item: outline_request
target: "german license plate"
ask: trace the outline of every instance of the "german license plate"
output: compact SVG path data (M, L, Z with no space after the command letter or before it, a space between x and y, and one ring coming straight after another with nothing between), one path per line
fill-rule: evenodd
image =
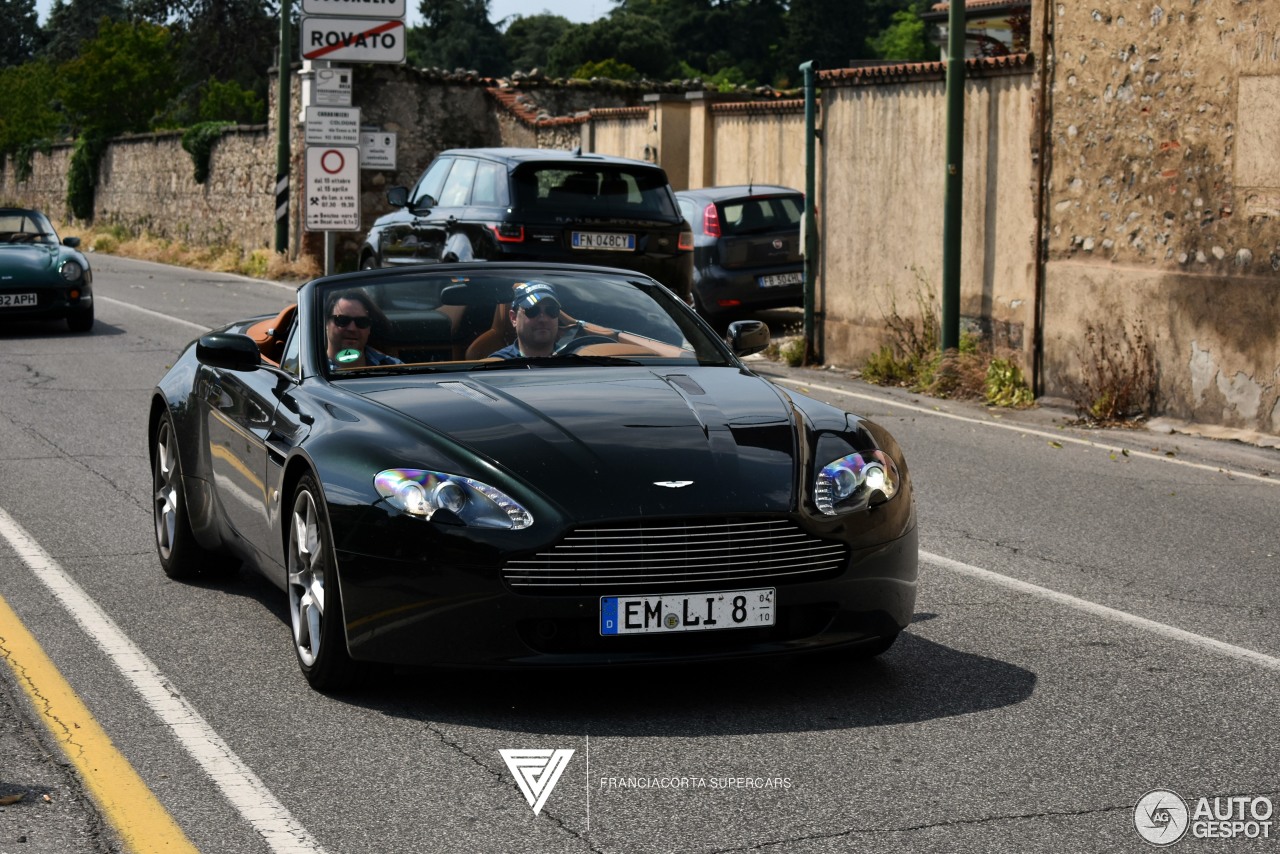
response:
M635 234L586 232L580 232L574 231L572 235L572 248L580 250L627 251L635 251Z
M752 590L642 596L602 597L600 601L600 633L604 636L628 634L652 634L772 626L775 620L774 602L775 588Z
M764 275L759 277L759 285L763 288L779 287L802 284L803 280L803 272L795 272L782 274Z
M16 294L0 294L0 308L13 307L36 306L38 302L37 294L33 293L20 293Z

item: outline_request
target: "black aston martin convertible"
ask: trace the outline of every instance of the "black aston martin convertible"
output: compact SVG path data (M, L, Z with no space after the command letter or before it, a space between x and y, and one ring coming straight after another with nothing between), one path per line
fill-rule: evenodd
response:
M313 280L280 315L239 321L191 342L154 391L148 422L156 541L161 565L172 578L233 572L245 561L287 593L294 649L305 677L319 690L347 686L372 663L516 667L610 665L788 654L829 649L871 656L886 650L910 620L916 595L918 543L908 468L896 441L875 423L767 382L740 360L768 345L770 331L759 321L734 322L723 340L670 290L635 272L578 266L486 263L371 270ZM530 331L542 324L545 349Z

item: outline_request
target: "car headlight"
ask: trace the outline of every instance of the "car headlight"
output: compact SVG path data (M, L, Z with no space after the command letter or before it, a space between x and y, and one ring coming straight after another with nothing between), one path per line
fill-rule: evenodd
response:
M824 466L816 478L814 496L817 507L824 514L831 515L883 503L894 497L899 490L900 480L896 465L888 455L877 450L848 454Z
M60 269L61 275L66 281L74 283L79 281L83 278L84 272L83 267L77 262L73 260L67 260L62 265Z
M532 515L516 501L498 489L472 479L440 472L411 469L388 469L375 475L375 489L393 506L411 515L431 519L439 510L445 510L467 525L518 530L529 527L533 521Z

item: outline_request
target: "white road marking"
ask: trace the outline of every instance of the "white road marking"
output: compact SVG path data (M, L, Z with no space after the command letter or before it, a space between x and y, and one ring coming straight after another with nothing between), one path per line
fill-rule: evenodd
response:
M922 550L919 554L922 561L1024 594L1029 594L1078 611L1140 629L1163 637L1227 656L1274 671L1280 671L1280 659L1249 649L1237 646L1086 600Z
M60 566L7 512L0 508L0 534L103 652L223 793L225 797L276 854L324 854L324 850L265 785L117 625Z
M191 328L201 332L209 332L212 327L196 323L178 318L126 302L106 297L95 295L95 301L126 308Z
M769 381L793 386L801 390L812 389L903 409L927 415L940 417L977 425L1013 431L1019 433L1047 438L1056 442L1075 444L1152 460L1250 480L1274 486L1280 485L1280 478L1266 477L1232 470L1225 467L1192 462L1173 457L1109 445L1056 432L1051 432L1015 424L990 421L896 401L888 398L859 393L820 384L803 382L787 378L769 376Z

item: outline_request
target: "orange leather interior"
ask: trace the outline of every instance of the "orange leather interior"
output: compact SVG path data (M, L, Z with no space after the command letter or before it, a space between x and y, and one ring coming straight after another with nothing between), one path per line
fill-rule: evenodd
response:
M245 332L256 342L263 359L278 366L286 339L295 319L297 304L290 304L280 311L277 316L260 321L250 326Z
M465 358L469 360L486 358L493 353L514 342L516 338L515 328L509 317L509 304L498 304L495 308L492 326L489 330L481 333L466 349Z

